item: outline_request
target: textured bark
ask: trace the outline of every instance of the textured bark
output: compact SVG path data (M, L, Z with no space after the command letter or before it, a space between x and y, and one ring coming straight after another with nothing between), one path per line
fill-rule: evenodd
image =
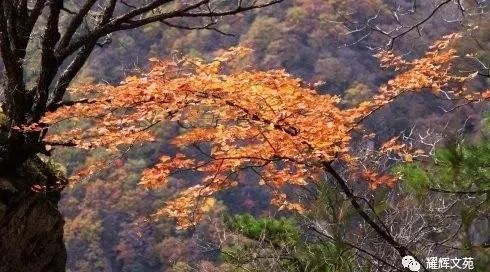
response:
M1 180L4 186L0 188L0 199L3 206L3 211L0 215L0 272L50 272L65 271L66 255L66 251L63 239L63 231L64 221L62 216L58 210L56 204L58 200L41 193L32 192L27 190L22 192L5 189L6 180Z

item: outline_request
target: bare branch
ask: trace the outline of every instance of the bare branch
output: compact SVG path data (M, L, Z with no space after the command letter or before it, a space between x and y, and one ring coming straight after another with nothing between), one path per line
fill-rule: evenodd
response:
M338 174L329 162L323 162L323 167L327 173L331 174L337 182L337 183L350 201L351 201L351 204L357 212L373 229L376 233L397 250L401 257L405 256L410 255L417 259L416 255L412 253L404 246L395 241L389 232L388 232L380 226L366 213L362 207L357 201L355 196L349 188L347 184L343 178ZM427 270L425 266L423 270ZM422 262L418 261L423 266Z
M33 110L34 112L33 119L37 119L44 113L48 97L48 89L57 72L60 63L56 58L54 54L54 49L60 38L59 27L60 12L63 7L63 0L52 0L48 2L49 14L46 25L46 29L43 36L41 54L41 63L39 76L35 90Z
M204 25L196 26L190 26L174 24L167 21L162 21L160 22L170 27L187 30L205 30L203 29L214 31L226 36L235 36L235 35L228 33L222 31L217 28L213 27L216 23L214 22L209 23Z
M220 11L208 9L204 12L195 12L205 5L209 4L210 0L202 0L190 5L183 6L175 10L147 17L142 16L173 1L171 0L157 0L138 8L134 8L126 13L115 18L111 18L118 1L111 1L109 6L111 10L107 9L105 10L103 19L94 30L73 40L74 35L81 23L84 17L96 1L94 0L88 0L78 15L74 17L56 49L56 58L59 63L71 55L78 51L76 56L67 68L61 75L55 86L48 109L52 110L55 105L61 101L64 95L66 89L90 55L96 45L98 39L111 33L122 30L136 28L150 23L159 22L171 27L191 30L194 29L208 29L224 35L232 35L223 32L213 26L217 23L213 20L209 23L198 26L189 26L172 23L166 20L173 18L200 17L206 17L213 18L240 13L251 10L266 7L283 1L281 0L274 0L261 4L254 4L245 7L241 5L241 0L236 8ZM140 19L135 19L138 17L143 17Z
M85 17L97 0L87 0L82 7L78 12L71 20L67 27L65 32L62 37L56 49L56 52L60 52L59 51L67 46L76 32L78 28L79 28Z
M392 48L395 41L395 40L400 38L411 32L415 29L419 30L419 27L426 23L429 20L437 13L437 11L447 4L451 2L451 0L445 0L439 4L434 8L430 14L420 21L410 27L404 31L396 35L391 37L387 45L388 48Z
M253 5L245 7L239 6L235 8L222 11L215 11L211 10L204 12L192 12L209 3L209 0L205 0L197 2L191 5L185 6L176 10L135 20L136 17L163 5L169 2L169 0L160 0L147 5L136 10L133 10L125 14L113 19L105 25L100 27L72 42L66 49L59 52L58 57L63 59L72 54L88 42L97 39L110 33L122 30L133 29L150 23L159 22L169 19L174 18L219 17L232 15L256 9L265 7L282 2L284 0L273 0L264 4L257 5Z

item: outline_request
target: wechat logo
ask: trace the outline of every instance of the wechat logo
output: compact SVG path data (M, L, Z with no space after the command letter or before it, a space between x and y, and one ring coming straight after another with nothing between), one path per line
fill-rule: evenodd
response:
M419 271L421 267L419 262L413 257L409 255L402 257L402 264L404 268L408 268L411 271Z

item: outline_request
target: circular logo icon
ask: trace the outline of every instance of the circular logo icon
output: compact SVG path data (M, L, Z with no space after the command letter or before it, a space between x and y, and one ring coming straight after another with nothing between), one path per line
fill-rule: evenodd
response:
M402 258L402 264L404 268L407 268L411 271L415 271L413 272L419 271L421 267L420 264L413 256L407 255Z

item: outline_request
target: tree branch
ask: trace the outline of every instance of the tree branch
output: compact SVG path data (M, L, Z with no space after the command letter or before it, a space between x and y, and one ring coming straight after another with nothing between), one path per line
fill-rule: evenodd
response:
M211 22L207 24L203 25L195 26L191 26L175 24L169 22L164 20L160 21L160 22L170 27L187 30L205 30L203 29L214 31L226 36L235 36L235 35L228 33L222 31L217 28L216 28L212 26L216 24L215 22Z
M333 176L337 183L350 201L352 205L357 212L371 227L378 235L395 248L395 249L400 255L402 257L409 255L414 256L421 265L426 270L427 270L421 261L412 253L404 246L395 241L389 232L386 231L373 220L364 210L361 205L357 202L356 198L348 186L346 181L340 176L332 166L330 162L322 162L323 167L325 171Z
M4 4L9 1L0 0L0 51L4 63L7 79L7 86L5 92L5 100L6 98L5 110L15 123L19 124L23 122L25 117L23 113L27 110L26 106L27 98L25 92L24 80L22 67L20 61L16 56L14 52L15 48L15 43L12 39L11 33L9 32L8 21L6 17L5 18L7 11Z
M85 17L97 0L87 0L83 5L81 9L78 12L70 21L67 27L65 32L60 40L60 41L55 51L58 52L63 49L67 46L82 23Z
M69 19L65 32L60 34L60 20L61 12L65 9L63 0L20 0L16 1L0 0L0 49L7 74L6 102L4 107L9 116L13 116L17 123L28 123L37 122L46 111L55 109L62 100L67 88L89 57L100 38L117 31L136 28L150 23L159 22L171 27L178 27L184 29L210 29L225 34L212 26L216 23L215 18L239 13L272 5L284 0L251 1L249 5L243 6L241 1L223 6L210 7L214 2L210 0L197 0L186 4L182 2L171 11L169 4L178 2L173 0L151 0L139 5L132 5L120 0L108 0L103 2L105 6L101 15L102 19L95 28L86 33L78 35L83 23L98 1L94 0L82 0L79 9L67 10ZM28 44L34 28L46 6L46 18L41 43L41 61L36 86L30 91L26 92L23 74L23 62ZM191 26L165 21L174 18L197 18L195 17L210 18L211 23L203 22L202 26ZM66 59L75 55L65 70L60 71L60 67ZM58 74L59 78L54 86L51 85ZM114 15L116 10L121 11L121 15ZM168 5L169 9L162 9Z
M54 54L54 49L60 38L59 27L60 12L63 7L63 0L51 0L48 2L49 14L47 19L46 28L41 45L41 60L40 71L37 83L37 85L34 90L35 94L34 93L32 121L37 121L45 111L48 97L48 89L58 70L60 63L56 58Z
M78 73L83 66L93 50L97 43L97 40L93 40L89 42L82 47L76 56L62 74L55 85L52 97L47 107L47 109L52 111L57 107L56 104L60 103L62 100L67 88L73 79ZM113 14L118 0L111 0L108 4L104 10L102 19L98 26L104 25L109 21Z
M457 191L447 190L439 188L429 188L429 190L434 192L451 194L468 195L474 195L485 194L490 193L490 190L486 190L468 191Z
M63 59L74 53L86 43L97 39L111 33L123 30L133 29L148 24L174 18L178 18L215 17L227 16L236 14L251 10L265 7L282 2L284 0L273 0L264 4L256 5L245 7L239 6L233 9L222 11L212 11L192 13L191 11L198 9L202 6L209 3L209 0L200 1L196 3L173 11L143 18L143 19L134 20L135 17L142 15L159 7L171 2L171 0L160 0L151 3L145 6L132 11L113 19L105 25L98 28L74 41L63 50L58 53L58 58Z
M390 38L390 40L387 45L390 48L394 47L393 46L394 41L399 38L414 30L414 29L418 29L420 26L424 24L434 16L440 8L441 8L452 1L453 0L445 0L436 6L429 15L420 21L410 27L406 30Z

